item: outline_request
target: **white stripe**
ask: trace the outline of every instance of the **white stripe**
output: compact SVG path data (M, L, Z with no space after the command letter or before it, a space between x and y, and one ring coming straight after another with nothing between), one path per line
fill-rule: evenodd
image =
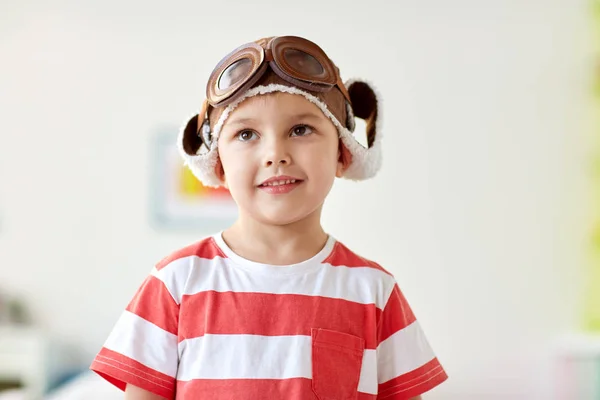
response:
M119 319L105 343L104 347L108 349L128 357L146 366L164 374L175 377L177 372L178 357L177 350L177 337L142 318L126 310Z
M312 340L310 336L297 335L291 336L229 335L214 335L208 334L201 337L185 340L179 343L179 351L181 356L177 379L183 381L189 381L195 379L269 379L312 378L311 346ZM377 363L375 350L365 350L358 389L364 393L377 394L377 380L376 375Z
M378 393L377 366L377 354L376 350L365 350L364 354L363 359L359 382L358 391L363 393L376 394Z
M195 268L197 263L201 259L198 257L185 257L173 261L160 270L153 268L151 274L163 282L177 304L180 304L185 290L185 286L191 271Z
M378 382L383 383L414 370L433 360L435 356L417 320L416 321L410 325L394 334L381 343L377 348L378 368Z
M291 294L328 297L346 300L362 304L374 304L380 309L384 308L395 282L394 278L386 273L377 269L369 267L358 267L332 266L328 264L324 264L322 269L310 272L310 276L302 275L270 276L259 274L253 274L249 271L238 267L229 259L217 257L213 259L207 259L194 256L190 256L176 260L153 274L163 282L174 297L175 301L179 304L183 295L191 295L206 291L229 292L247 292L277 294Z

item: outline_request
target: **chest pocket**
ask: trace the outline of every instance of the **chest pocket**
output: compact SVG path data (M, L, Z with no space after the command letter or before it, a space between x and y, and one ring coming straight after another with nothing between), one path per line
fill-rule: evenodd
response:
M311 328L312 344L312 389L319 400L353 400L357 398L360 375L365 346L365 340L356 336L341 332L323 329Z

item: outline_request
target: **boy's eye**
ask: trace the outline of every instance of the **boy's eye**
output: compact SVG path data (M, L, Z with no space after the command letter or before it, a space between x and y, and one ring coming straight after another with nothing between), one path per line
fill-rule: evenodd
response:
M295 126L292 130L292 135L295 136L305 136L311 134L313 131L311 127L307 125L297 125L299 126Z
M237 136L239 141L247 141L251 140L255 138L256 134L254 131L249 130L246 130L239 132Z

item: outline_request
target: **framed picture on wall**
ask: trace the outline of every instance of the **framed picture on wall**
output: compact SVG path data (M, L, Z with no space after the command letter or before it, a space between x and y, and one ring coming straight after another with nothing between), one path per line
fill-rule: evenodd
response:
M214 231L224 229L237 219L237 208L228 190L224 188L212 188L204 186L192 173L183 160L178 151L177 144L178 128L166 128L159 131L153 138L150 163L152 167L150 179L151 192L150 197L153 223L158 228L181 229L191 228Z

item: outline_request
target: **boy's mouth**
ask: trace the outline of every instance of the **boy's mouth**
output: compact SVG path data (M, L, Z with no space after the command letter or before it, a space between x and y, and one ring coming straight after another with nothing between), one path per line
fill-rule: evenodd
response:
M260 184L258 188L272 194L280 194L287 193L296 188L303 180L294 177L288 176L278 176L269 179Z
M276 181L266 182L260 185L261 187L272 186L279 186L288 184L292 184L298 182L299 182L299 180L293 179L289 180L282 180Z

